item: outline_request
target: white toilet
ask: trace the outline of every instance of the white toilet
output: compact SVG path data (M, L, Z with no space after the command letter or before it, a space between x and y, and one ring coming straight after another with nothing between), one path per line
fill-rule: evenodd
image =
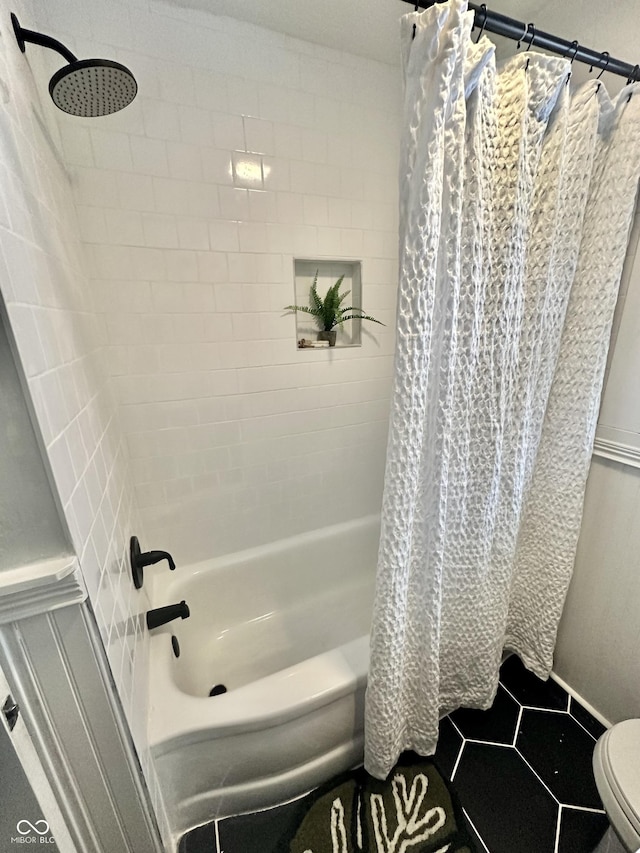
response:
M595 780L603 805L615 834L610 830L598 847L596 853L615 853L619 850L623 853L639 853L640 849L640 719L630 719L617 724L606 731L597 742L593 758L593 765ZM616 847L616 836L624 845Z

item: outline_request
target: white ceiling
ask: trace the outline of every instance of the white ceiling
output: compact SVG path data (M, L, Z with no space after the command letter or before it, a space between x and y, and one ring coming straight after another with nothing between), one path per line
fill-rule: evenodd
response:
M403 0L168 0L176 5L207 10L213 14L229 16L312 42L392 64L399 64L399 17L411 10L411 5ZM613 55L617 55L616 41L631 56L637 53L637 22L633 8L638 0L556 0L488 0L488 8L524 22L533 21L542 29L571 39L576 38L595 49L609 49ZM499 45L499 55L506 49L510 54L514 48L513 43L500 45L501 40L492 37ZM627 58L622 49L620 58ZM630 47L633 33L633 52Z
M405 0L171 0L177 5L207 10L215 14L233 17L308 41L392 64L399 64L399 18L413 9ZM541 5L540 0L503 0L509 7L508 15L515 17Z
M404 0L169 0L177 5L208 10L214 14L232 17L252 23L308 41L393 64L399 63L399 17L412 9Z

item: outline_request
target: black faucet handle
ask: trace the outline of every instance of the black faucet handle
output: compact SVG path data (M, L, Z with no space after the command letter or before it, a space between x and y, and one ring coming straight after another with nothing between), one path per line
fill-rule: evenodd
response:
M165 551L157 550L142 553L137 536L132 536L130 540L130 561L133 580L135 588L140 589L143 584L143 570L145 566L152 565L166 558L170 570L175 570L176 566L171 554Z
M143 567L154 564L164 559L168 561L170 571L171 570L175 570L176 566L171 554L165 551L158 550L154 550L138 554L138 564Z

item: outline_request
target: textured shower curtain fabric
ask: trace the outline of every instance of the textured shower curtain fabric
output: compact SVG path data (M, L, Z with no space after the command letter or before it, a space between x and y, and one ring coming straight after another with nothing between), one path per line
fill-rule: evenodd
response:
M496 66L494 47L487 37L471 40L473 17L464 0L451 0L403 17L404 123L400 170L400 278L395 366L366 707L365 766L371 774L384 779L404 749L431 755L436 746L440 716L460 706L489 708L495 695L503 650L514 650L539 677L549 677L557 628L573 567L611 327L640 175L640 87L634 83L611 100L601 80L570 89L570 61L529 51Z

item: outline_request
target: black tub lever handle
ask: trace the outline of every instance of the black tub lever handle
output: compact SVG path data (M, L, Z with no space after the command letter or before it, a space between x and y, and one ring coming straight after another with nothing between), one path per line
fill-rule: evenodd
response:
M164 559L168 561L170 570L175 570L176 566L171 555L167 552L159 550L154 550L138 554L138 565L145 567L156 563Z
M162 560L167 560L170 570L175 570L175 563L170 553L160 550L153 550L142 553L137 536L132 536L130 542L130 559L132 575L136 589L140 589L143 584L143 571L144 567L154 564Z

